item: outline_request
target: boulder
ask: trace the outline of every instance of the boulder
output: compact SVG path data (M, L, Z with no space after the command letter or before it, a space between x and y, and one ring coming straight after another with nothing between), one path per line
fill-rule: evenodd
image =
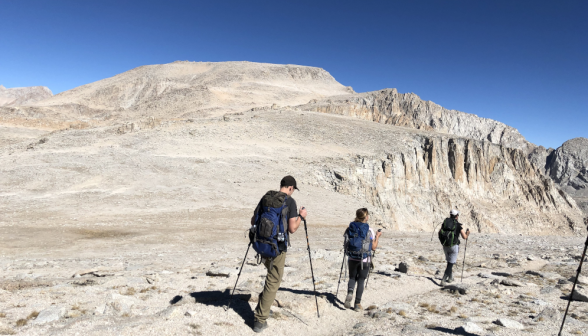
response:
M577 284L584 285L588 285L588 277L581 275L578 278ZM574 276L569 279L570 282L574 282L576 279L576 277Z
M511 329L521 330L524 329L524 325L516 321L510 319L502 318L501 318L497 320L496 319L495 323L506 328Z
M62 307L52 306L41 311L37 317L32 322L32 324L43 324L59 320L59 319L65 315L66 311L66 309Z
M476 324L472 322L467 322L456 330L459 334L481 334L485 332L485 330Z
M578 301L588 302L588 292L584 287L580 286L576 286L573 293L572 294L572 299Z

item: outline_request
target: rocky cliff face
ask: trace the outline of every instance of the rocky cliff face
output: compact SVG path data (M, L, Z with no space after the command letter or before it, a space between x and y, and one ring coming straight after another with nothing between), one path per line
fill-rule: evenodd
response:
M543 171L548 176L566 192L576 199L579 205L588 213L588 139L580 137L565 142L562 146L555 150L554 149L533 151L530 155L530 159L537 162L537 164Z
M415 230L432 231L433 227L446 217L448 209L457 208L462 212L461 219L479 232L554 234L554 230L561 233L582 229L583 215L572 198L558 189L553 182L542 174L531 164L522 150L476 140L438 136L419 136L408 142L408 148L375 156L357 155L352 161L336 160L324 166L317 178L319 184L338 192L361 198L377 210L377 218L386 225L398 230Z
M532 150L535 146L527 141L516 129L494 120L479 117L475 115L453 110L446 109L430 101L424 101L413 93L401 94L395 89L385 89L385 90L334 97L318 100L314 100L305 105L299 106L299 109L351 116L366 120L387 124L456 135L478 140L486 140L492 143L520 149L526 152Z
M5 106L12 106L25 105L33 103L49 98L53 96L52 92L46 87L42 86L26 87L12 88L8 89L1 85L0 86L0 107Z

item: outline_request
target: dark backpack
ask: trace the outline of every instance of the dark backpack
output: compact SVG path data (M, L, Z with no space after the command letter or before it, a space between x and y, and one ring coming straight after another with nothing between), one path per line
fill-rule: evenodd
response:
M440 242L444 246L448 246L450 247L456 245L458 242L458 238L456 235L457 221L452 218L447 218L443 223L440 230L438 234Z
M347 256L353 259L362 260L370 256L371 256L372 246L371 232L369 230L369 226L367 223L355 222L351 222L345 232L344 235L345 240L344 245Z
M258 207L255 211L254 226L251 227L249 236L254 250L263 258L274 258L280 254L278 242L289 242L287 230L288 208L285 202L288 196L285 193L277 191L268 191L262 198Z

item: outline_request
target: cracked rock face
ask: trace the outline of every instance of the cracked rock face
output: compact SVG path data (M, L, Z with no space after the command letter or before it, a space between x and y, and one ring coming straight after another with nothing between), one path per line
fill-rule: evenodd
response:
M307 104L298 107L301 109L313 111L351 116L366 120L387 124L456 135L478 140L486 140L492 143L529 151L536 146L527 141L516 129L497 121L458 111L445 109L441 106L430 101L425 101L413 93L399 94L395 88L377 91L326 98L321 100L313 100Z
M538 168L542 169L543 172L552 179L566 192L571 195L584 210L588 214L588 139L580 137L569 140L556 150L550 149L546 150L541 147L533 151L529 156L531 161L535 162Z
M357 155L350 160L338 160L326 164L318 176L318 183L337 192L364 199L377 209L376 217L384 224L398 230L418 230L429 231L446 216L447 209L456 208L462 212L461 218L466 220L480 232L523 233L547 233L557 226L563 231L578 230L582 227L582 214L573 199L557 188L553 182L535 169L521 150L495 145L485 141L437 136L423 136L404 141L408 145L402 149L375 156Z

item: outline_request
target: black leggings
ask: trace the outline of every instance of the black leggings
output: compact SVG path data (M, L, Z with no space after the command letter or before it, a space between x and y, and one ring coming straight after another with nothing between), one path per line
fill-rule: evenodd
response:
M348 294L353 294L355 287L357 281L357 289L355 299L355 303L360 303L364 288L364 284L369 272L369 263L365 262L363 264L363 271L361 267L362 262L349 259L348 263L349 271Z

